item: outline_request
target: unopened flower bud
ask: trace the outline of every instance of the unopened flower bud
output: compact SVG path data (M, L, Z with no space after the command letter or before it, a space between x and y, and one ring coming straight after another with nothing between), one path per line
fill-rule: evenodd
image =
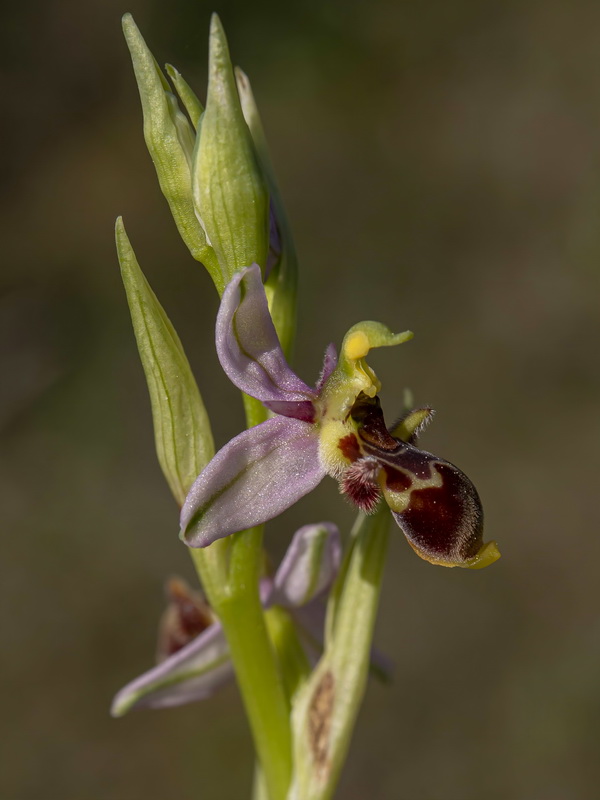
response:
M268 192L257 160L251 135L243 116L224 30L217 15L212 16L210 36L209 77L206 108L202 120L201 133L195 154L192 179L195 208L218 259L226 283L240 269L257 262L264 271L266 266L269 237L269 205Z
M219 287L224 281L218 271L218 263L194 209L192 194L191 172L195 138L195 133L187 118L180 110L177 100L130 14L125 14L123 18L123 30L132 60L141 100L144 120L144 137L156 170L159 182L181 236L194 258L204 264Z
M242 110L252 136L259 163L270 194L269 226L269 248L265 278L265 289L269 304L270 312L284 352L289 355L295 333L296 321L296 302L298 262L290 226L276 178L261 120L249 78L240 68L236 67L235 74Z

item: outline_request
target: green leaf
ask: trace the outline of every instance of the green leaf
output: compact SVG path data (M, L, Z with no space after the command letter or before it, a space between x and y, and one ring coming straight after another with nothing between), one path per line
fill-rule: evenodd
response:
M329 800L333 795L348 749L354 725L366 686L369 669L372 638L379 598L388 539L389 512L383 503L374 516L360 515L352 535L351 547L331 596L325 651L307 683L301 690L293 707L292 718L294 745L294 775L288 798L292 800Z
M161 189L167 201L181 236L194 258L205 265L218 289L222 291L223 281L215 254L210 246L203 228L195 213L192 195L191 169L195 139L195 134L188 120L181 111L165 77L153 57L130 14L123 16L123 30L131 56L143 110L145 141L155 166Z
M138 348L146 377L151 401L156 447L159 463L177 502L181 505L194 480L215 452L209 420L199 391L179 338L163 309L141 271L120 217L116 224L116 242L120 265Z
M210 35L209 76L206 109L202 118L201 135L196 146L193 168L193 193L196 209L217 257L226 282L241 268L257 263L264 269L268 250L268 192L256 159L253 142L242 112L225 35L218 16L212 15Z

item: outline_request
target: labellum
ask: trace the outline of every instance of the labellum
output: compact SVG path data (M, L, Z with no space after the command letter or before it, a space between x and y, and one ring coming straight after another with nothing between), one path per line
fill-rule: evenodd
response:
M378 397L371 398L360 394L349 415L357 427L357 434L345 437L338 445L346 457L351 453L357 456L341 476L340 489L354 504L367 513L372 512L383 494L397 523L416 552L427 561L446 566L482 567L499 557L494 543L483 544L483 511L477 491L468 477L451 463L391 434L386 426ZM415 412L417 418L424 413Z

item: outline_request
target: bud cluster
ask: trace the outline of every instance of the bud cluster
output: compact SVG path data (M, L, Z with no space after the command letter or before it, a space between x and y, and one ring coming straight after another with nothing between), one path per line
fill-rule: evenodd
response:
M176 68L168 63L163 73L145 42L131 15L123 17L123 29L132 60L141 100L144 120L144 137L157 173L158 180L180 234L193 257L207 268L220 294L237 271L256 262L261 267L275 324L286 350L291 346L295 321L296 259L292 238L270 160L260 119L248 77L239 68L233 69L225 34L218 16L213 14L210 28L208 82L205 107Z

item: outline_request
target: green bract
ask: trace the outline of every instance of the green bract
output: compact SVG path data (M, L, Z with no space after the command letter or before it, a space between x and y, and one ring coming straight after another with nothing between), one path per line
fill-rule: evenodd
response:
M265 290L268 299L270 312L284 352L289 358L296 325L296 304L298 263L291 228L281 196L269 152L263 127L248 76L236 66L235 73L242 110L252 136L258 159L270 193L270 248L267 263L267 277L265 281Z
M198 473L213 456L214 447L210 424L201 396L179 338L162 307L141 271L120 217L116 225L116 241L120 265L138 348L148 385L151 402L158 459L165 477L178 504L182 505L188 491Z
M256 158L253 142L242 112L225 35L219 19L213 14L210 33L209 78L206 108L202 119L201 134L196 144L192 172L193 187L192 191L195 208L217 257L225 284L238 270L257 262L265 270L269 240L269 202L267 189Z
M307 682L295 699L292 711L294 754L294 772L287 800L329 800L333 795L349 745L355 721L366 686L369 670L371 644L379 599L389 534L388 516L381 506L376 514L369 517L360 515L352 532L350 547L341 572L330 596L324 653Z
M166 64L166 70L185 108L196 131L199 129L201 119L204 109L200 101L191 88L176 68L169 64Z

